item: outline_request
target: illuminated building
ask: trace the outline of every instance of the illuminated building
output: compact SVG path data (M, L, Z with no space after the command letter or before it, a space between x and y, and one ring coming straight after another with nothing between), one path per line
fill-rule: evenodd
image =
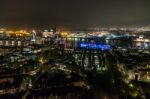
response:
M106 58L105 51L107 51L111 50L111 47L110 46L105 44L101 42L96 42L100 40L100 37L97 41L92 38L85 38L86 41L83 44L82 42L78 44L78 46L75 51L74 54L75 63L78 63L76 64L84 69L89 70L94 70L92 69L98 70L102 70L102 71L107 69L106 64L106 60L105 62Z
M140 47L142 47L146 49L150 47L150 39L147 38L142 36L141 34L138 39L137 37L134 41L135 45L135 46Z
M34 29L32 32L32 37L31 41L35 43L36 41L36 31Z
M53 35L53 31L50 31L50 32L47 30L45 30L42 34L44 35L41 35L45 38L52 37Z
M17 46L25 46L26 42L28 42L30 39L30 34L27 32L22 30L20 31L15 31L17 32L11 31L6 31L6 33L1 33L4 35L0 35L0 46L14 47Z

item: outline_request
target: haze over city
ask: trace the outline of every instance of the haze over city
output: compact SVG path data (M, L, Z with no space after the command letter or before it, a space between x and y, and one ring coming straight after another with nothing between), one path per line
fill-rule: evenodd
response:
M149 24L150 22L150 5L150 1L148 0L1 0L0 3L0 24L1 26L12 27L46 27L53 26L57 27L59 26L74 27L78 27L82 26L83 27L98 27L100 26L104 27L117 26L121 27L136 26L144 26Z

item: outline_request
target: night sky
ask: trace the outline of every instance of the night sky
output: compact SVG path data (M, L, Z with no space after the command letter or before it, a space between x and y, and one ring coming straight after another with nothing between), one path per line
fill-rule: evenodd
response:
M150 0L0 0L0 25L3 26L16 26L35 27L39 27L60 26L77 27L84 26L92 27L97 26L137 26L148 25L150 22Z

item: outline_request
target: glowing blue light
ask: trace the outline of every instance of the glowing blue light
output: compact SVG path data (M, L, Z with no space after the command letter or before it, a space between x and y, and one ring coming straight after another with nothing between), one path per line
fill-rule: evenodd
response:
M82 44L84 43L80 44L80 47L87 47L87 44Z
M106 50L110 50L111 48L111 46L110 45L102 44L94 44L84 43L80 43L80 48L93 49L97 49Z

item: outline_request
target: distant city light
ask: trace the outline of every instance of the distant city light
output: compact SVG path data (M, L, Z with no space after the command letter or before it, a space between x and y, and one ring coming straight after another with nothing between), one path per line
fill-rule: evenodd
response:
M68 33L66 32L62 32L60 33L62 37L67 37L68 35Z

